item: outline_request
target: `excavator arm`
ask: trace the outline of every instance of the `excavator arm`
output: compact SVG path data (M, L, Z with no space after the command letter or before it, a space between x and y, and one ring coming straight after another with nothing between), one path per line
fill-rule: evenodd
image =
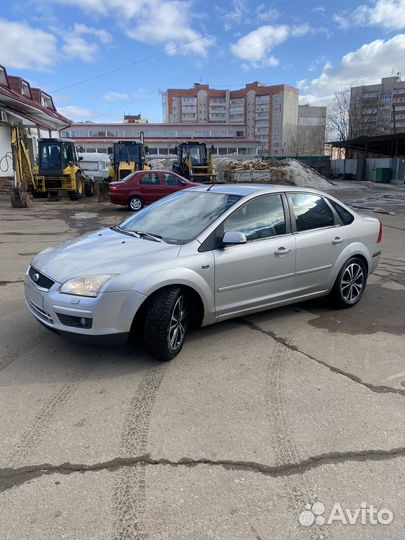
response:
M32 170L29 152L27 147L21 134L20 127L17 123L11 127L11 142L13 163L14 175L14 183L10 197L11 206L15 208L25 208L31 205L28 192L37 184Z

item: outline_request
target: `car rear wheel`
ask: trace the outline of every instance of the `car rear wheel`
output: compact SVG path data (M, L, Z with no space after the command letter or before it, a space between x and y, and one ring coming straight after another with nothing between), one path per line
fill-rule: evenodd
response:
M143 200L139 197L131 197L129 201L128 202L128 207L131 211L135 211L135 212L140 210L143 208L144 204Z
M367 279L367 269L362 259L355 257L346 262L340 271L331 293L332 298L337 306L343 308L348 308L353 306L359 302L365 290Z
M186 294L178 287L173 287L157 293L151 300L146 311L144 322L144 341L147 352L155 359L161 361L167 361L173 359L180 351L183 345L188 325L189 315L189 303Z

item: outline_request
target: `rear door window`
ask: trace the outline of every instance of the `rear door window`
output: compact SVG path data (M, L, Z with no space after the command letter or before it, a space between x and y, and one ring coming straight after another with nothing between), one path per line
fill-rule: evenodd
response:
M332 205L334 209L337 213L345 226L353 222L354 218L354 217L351 213L338 203L335 201L331 199L327 198L328 202Z
M304 231L321 228L333 226L335 225L334 215L331 209L322 197L314 194L304 193L292 193L289 196L293 209L297 231Z

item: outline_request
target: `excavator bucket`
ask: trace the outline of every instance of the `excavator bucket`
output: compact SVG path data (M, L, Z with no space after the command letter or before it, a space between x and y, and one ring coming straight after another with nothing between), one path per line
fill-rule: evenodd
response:
M26 208L32 205L32 203L26 191L23 191L17 188L13 188L10 194L10 198L11 206L14 208Z

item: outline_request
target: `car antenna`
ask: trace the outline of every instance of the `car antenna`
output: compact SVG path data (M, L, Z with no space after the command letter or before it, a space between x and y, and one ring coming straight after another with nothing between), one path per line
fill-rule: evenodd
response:
M207 191L210 191L211 189L215 184L216 183L212 183L208 188Z

